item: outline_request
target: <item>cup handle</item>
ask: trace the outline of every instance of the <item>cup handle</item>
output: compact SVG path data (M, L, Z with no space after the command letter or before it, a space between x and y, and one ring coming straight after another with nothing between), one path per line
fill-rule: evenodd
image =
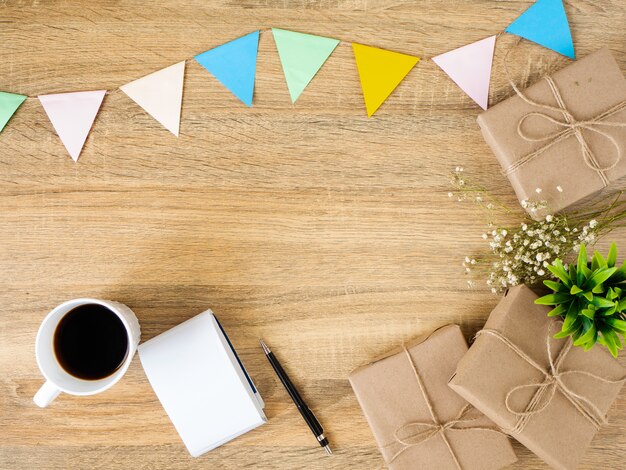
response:
M62 391L49 381L46 381L43 385L38 391L33 398L34 403L42 408L47 407Z

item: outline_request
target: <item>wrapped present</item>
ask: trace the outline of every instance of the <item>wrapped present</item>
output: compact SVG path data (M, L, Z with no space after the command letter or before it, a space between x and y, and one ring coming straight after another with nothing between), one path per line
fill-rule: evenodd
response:
M616 189L623 189L626 172L626 80L608 49L604 48L539 81L522 92L515 87L516 94L479 115L477 119L485 139L494 152L520 201L547 202L547 211L539 211L529 214L537 220L547 212L556 213L566 208L583 204L604 190L607 194Z
M570 338L557 340L552 337L560 330L561 322L547 315L549 307L534 304L537 295L525 286L518 286L509 290L491 314L468 352L460 361L450 383L450 387L552 467L558 469L574 469L599 428L606 422L606 413L618 394L626 378L626 370L603 348L595 347L588 351L573 346Z
M441 470L488 470L500 468L517 461L507 436L501 433L493 423L450 389L446 383L454 372L458 360L467 352L467 344L458 326L448 325L437 330L431 334L417 339L354 371L350 374L350 381L383 456L390 469L396 470L434 468Z

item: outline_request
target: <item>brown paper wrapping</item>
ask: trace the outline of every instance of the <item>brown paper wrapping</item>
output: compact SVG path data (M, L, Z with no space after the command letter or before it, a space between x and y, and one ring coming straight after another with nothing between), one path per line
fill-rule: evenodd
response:
M600 176L585 163L581 146L575 135L570 135L507 175L519 200L548 201L549 212L557 212L570 206L576 206L587 201L599 192L605 190L607 194L616 189L623 189L626 172L626 127L618 127L595 124L594 128L611 135L621 148L621 159L615 167L605 173L610 183L606 188ZM626 80L608 49L604 48L555 73L552 78L560 93L567 110L579 121L592 119L626 99ZM477 119L485 139L492 149L504 171L525 156L547 144L549 140L535 142L526 140L518 134L518 122L530 112L540 112L563 122L565 117L562 113L538 108L525 102L519 96L515 95L479 115ZM583 128L581 132L601 167L607 168L619 158L617 149L610 140L596 132ZM541 117L533 116L525 119L522 128L530 136L542 138L566 129ZM558 106L555 96L546 80L542 79L522 92L529 98L543 104ZM626 108L607 118L606 122L626 122ZM544 214L530 213L536 220ZM543 190L539 195L536 191L537 187ZM562 188L562 192L558 191L557 186Z
M398 349L352 372L349 379L383 456L391 470L420 469L459 470L444 440L439 434L415 444L405 450L392 461L393 455L404 447L393 438L397 429L410 423L434 423L425 398L420 388L406 352L402 349ZM458 326L448 325L407 344L406 347L429 397L434 413L442 424L455 419L468 403L448 387L447 382L454 372L457 362L467 352L467 344ZM478 429L460 429L466 427L482 427L497 429L491 421L472 408L464 422L444 432L463 470L485 470L498 469L517 461L507 436L497 432Z
M544 376L503 343L490 335L478 335L477 339L458 364L456 373L450 381L450 387L505 430L514 429L518 418L507 409L505 402L507 394L516 387L525 384L543 382ZM567 399L558 388L546 408L530 417L521 433L511 433L515 438L555 469L574 469L598 430ZM497 330L514 343L539 365L549 370L546 337L549 327L553 326L552 335L559 330L558 325L549 325L557 320L546 316L550 308L533 303L538 296L525 286L518 286L509 290L490 315L485 325L485 329ZM624 368L603 348L597 346L586 352L582 348L572 347L565 357L559 371L576 370L587 371L609 380L621 379L626 375ZM622 383L605 383L581 374L572 374L563 377L563 381L576 393L588 399L605 415L621 389ZM524 410L538 389L531 387L520 391L511 396L511 405L516 410ZM550 340L552 351L557 353L566 345L566 340Z

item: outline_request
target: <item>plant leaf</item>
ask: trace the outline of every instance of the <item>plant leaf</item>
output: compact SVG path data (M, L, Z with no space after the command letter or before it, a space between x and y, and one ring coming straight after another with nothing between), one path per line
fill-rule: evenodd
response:
M593 320L595 315L595 310L591 309L582 309L580 313L590 319Z
M602 254L595 250L593 258L595 258L597 261L598 268L604 268L608 267L606 259L604 258Z
M591 301L592 304L599 308L609 308L614 306L614 302L607 299L599 296L595 296Z
M576 284L582 285L585 278L583 267L587 265L587 253L585 245L581 243L580 247L578 259L577 264L577 280Z
M626 280L626 260L625 260L621 267L618 269L611 280L613 284L621 282L625 280Z
M563 331L573 332L572 328L576 322L578 318L578 313L577 302L573 301L570 304L566 314L562 328L562 332Z
M605 310L603 309L600 310L600 314L603 316L610 316L616 313L617 307L617 306L614 302L613 306Z
M602 335L606 346L614 357L617 358L618 356L618 349L616 344L614 341L614 337L615 333L611 330L606 328L601 330Z
M543 282L547 287L556 292L569 292L568 288L563 283L550 280L544 280Z
M595 344L597 340L597 331L593 323L586 332L576 340L572 343L576 346L580 346L591 342Z
M598 284L597 286L593 287L593 289L591 291L592 293L597 294L601 294L604 292L604 288L603 284Z
M568 337L571 333L567 331L560 331L553 336L554 339L560 339Z
M548 265L548 270L564 283L564 285L569 288L572 284L572 282L560 259L556 259L552 265Z
M608 325L615 330L620 332L621 333L626 333L626 321L615 318L611 318L604 320L607 325Z
M593 271L586 265L588 264L583 264L582 267L583 274L585 279L590 279L588 278L592 277Z
M586 282L584 286L587 291L598 285L603 283L613 275L617 268L613 267L611 268L602 268L595 272L591 278Z
M567 304L560 304L557 306L548 313L549 318L550 317L559 316L567 312Z
M593 256L592 259L591 269L595 271L596 270L600 268L600 264L598 258L598 253L599 252L595 251Z
M615 243L613 242L610 247L609 252L607 258L607 263L609 267L614 267L616 263L617 257L617 248Z
M571 295L567 293L556 293L554 294L549 294L539 298L535 300L535 304L546 305L557 305L565 302L571 299Z
M583 290L579 287L577 285L573 285L571 288L569 293L572 295L575 295L581 292L583 292Z

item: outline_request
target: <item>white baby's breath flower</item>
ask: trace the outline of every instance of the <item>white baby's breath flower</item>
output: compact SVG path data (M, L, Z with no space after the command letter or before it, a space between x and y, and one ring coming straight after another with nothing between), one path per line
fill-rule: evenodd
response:
M598 224L597 220L593 219L589 221L589 227L593 229L594 228L598 225Z
M551 215L547 215L545 218L546 222L552 222L553 218L553 216Z
M556 187L557 191L561 193L563 192L563 188L559 185L557 186Z
M538 195L539 194L542 192L542 189L540 188L536 188L535 191Z
M453 197L453 193L452 192L448 192L447 194L449 198L452 198Z

